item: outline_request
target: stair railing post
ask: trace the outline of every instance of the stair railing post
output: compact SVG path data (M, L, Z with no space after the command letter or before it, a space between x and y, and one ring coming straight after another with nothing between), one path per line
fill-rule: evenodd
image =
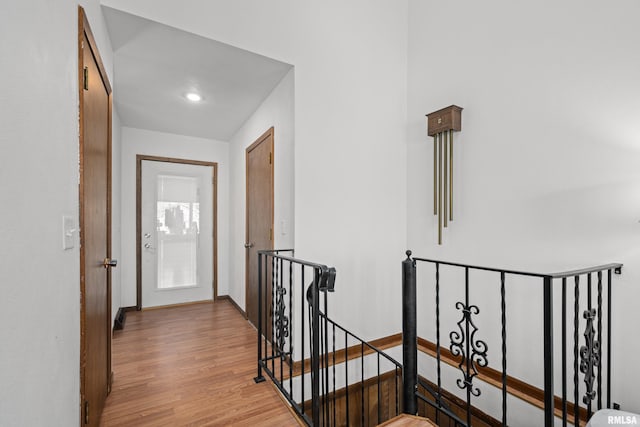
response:
M416 304L416 266L415 262L411 257L411 251L406 251L407 259L402 262L402 288L403 310L403 333L402 331L403 342L403 412L408 414L417 415L417 395L416 397L418 372L417 371L417 327Z
M311 341L312 345L311 360L312 397L312 416L313 426L320 427L320 333L319 329L320 324L319 303L319 288L321 277L321 272L319 268L314 268L314 278L311 290L311 326L312 334Z
M253 379L257 383L265 381L265 379L262 373L262 303L263 305L262 296L262 262L263 254L258 251L258 307L257 342L258 346L257 353L257 376Z

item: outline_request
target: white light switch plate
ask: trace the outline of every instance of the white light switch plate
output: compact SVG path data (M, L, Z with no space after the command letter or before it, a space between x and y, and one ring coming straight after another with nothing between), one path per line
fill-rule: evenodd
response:
M75 234L77 230L76 223L75 219L70 216L62 216L63 246L63 250L68 250L74 248L75 242Z

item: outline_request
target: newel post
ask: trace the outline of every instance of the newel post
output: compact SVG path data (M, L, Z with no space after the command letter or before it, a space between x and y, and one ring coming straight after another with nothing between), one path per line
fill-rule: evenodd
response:
M416 266L415 261L411 259L411 251L406 251L407 259L402 262L402 274L403 328L402 334L403 340L403 412L409 414L415 415L417 412L417 399L416 395L418 374L417 369L417 337L416 298Z
M262 373L262 327L263 329L262 320L262 307L263 303L262 298L262 279L263 275L262 272L263 254L258 250L258 314L257 337L257 342L258 346L257 351L257 376L253 379L257 383L264 382L265 379Z
M312 418L313 426L320 426L320 312L319 314L320 306L320 282L322 278L322 272L317 266L314 270L314 280L310 287L311 295L310 305L311 319L311 366L312 410Z

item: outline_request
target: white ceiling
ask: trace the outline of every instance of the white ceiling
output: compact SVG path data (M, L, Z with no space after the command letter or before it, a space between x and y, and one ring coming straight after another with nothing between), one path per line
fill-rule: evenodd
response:
M170 133L228 141L257 108L290 69L291 65L262 56L115 9L103 6L103 10L114 53L114 106L124 126L146 129ZM185 100L184 93L195 90L203 96L203 101L195 103Z

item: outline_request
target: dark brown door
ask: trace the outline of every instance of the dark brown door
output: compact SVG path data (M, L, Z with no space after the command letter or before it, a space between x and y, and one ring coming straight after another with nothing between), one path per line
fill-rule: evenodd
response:
M110 166L111 90L84 13L80 10L80 176L81 310L81 372L82 422L97 427L110 386L111 369L110 362L110 317L111 309L110 274L108 266L110 259Z
M246 307L248 319L257 327L258 315L258 261L257 250L273 249L273 220L274 212L273 159L274 131L272 127L246 149L246 181L247 185L246 194L246 241L245 245L246 251ZM271 294L263 288L263 296Z

